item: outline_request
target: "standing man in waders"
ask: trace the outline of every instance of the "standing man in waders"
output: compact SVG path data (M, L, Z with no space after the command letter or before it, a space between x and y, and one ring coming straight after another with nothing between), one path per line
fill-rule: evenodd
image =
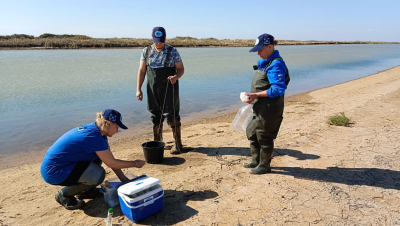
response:
M275 48L278 43L271 34L262 34L256 40L255 46L249 52L257 52L261 58L254 67L256 71L251 84L251 93L245 95L249 96L249 100L245 103L253 103L253 111L254 115L246 130L247 137L250 142L250 149L252 157L252 161L244 164L244 168L252 168L251 174L263 174L271 172L270 164L273 154L274 144L274 140L277 136L283 118L284 102L284 94L290 80L289 73L285 63L279 53Z
M179 83L178 79L181 78L184 73L184 66L179 53L175 48L165 43L166 37L166 30L162 27L155 27L152 31L152 36L154 44L144 48L141 56L137 79L137 89L136 96L138 100L142 101L143 97L143 93L141 89L144 79L147 73L147 91L148 109L151 114L151 120L153 124L154 141L162 141L163 122L166 117L168 124L172 129L173 135L175 142L170 152L172 154L178 154L182 152L181 127L179 111L180 107L179 90Z

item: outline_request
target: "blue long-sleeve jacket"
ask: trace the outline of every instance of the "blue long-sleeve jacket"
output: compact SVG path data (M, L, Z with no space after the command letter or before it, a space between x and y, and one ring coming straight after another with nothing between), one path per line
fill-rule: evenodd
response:
M278 96L282 96L287 88L285 84L285 76L287 73L287 68L285 62L283 61L280 55L278 50L275 50L273 54L267 59L260 59L257 63L258 69L264 71L265 68L267 64L270 61L275 58L281 58L281 59L277 59L272 62L267 68L265 71L268 77L271 87L267 90L266 90L268 97L273 98Z

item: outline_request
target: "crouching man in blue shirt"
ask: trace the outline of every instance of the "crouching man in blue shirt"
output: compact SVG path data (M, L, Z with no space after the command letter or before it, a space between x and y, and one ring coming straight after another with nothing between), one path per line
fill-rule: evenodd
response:
M105 170L101 166L102 162L112 169L119 179L123 182L129 180L123 173L121 169L133 167L140 168L146 164L144 160L127 161L115 159L110 149L107 137L111 137L118 132L118 128L128 129L122 122L122 115L117 111L112 109L108 109L103 112L98 113L95 122L70 130L58 139L48 150L42 162L41 169L41 175L48 184L65 186L63 189L59 190L55 197L57 202L69 210L80 209L86 204L82 199L94 197L102 194L96 186L102 183L105 178ZM78 196L79 201L74 196Z

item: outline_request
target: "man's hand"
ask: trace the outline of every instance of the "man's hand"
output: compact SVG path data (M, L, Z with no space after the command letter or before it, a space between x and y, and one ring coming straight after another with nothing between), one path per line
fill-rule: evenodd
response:
M258 96L258 94L256 93L251 93L249 94L247 93L244 95L249 96L249 99L245 102L251 104Z
M147 163L145 161L141 160L135 160L135 167L137 168L141 168Z
M139 101L142 101L143 97L143 92L140 90L139 89L136 93L136 96Z
M176 75L172 76L169 76L167 79L171 81L172 84L175 84L178 79L178 76Z
M261 97L268 97L267 92L265 91L261 91L257 93L244 94L247 96L249 96L249 100L245 102L251 104L256 98Z

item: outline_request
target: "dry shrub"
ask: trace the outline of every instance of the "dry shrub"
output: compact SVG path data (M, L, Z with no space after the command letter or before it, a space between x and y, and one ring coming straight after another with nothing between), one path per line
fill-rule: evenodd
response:
M330 116L327 123L331 125L340 126L348 126L350 122L350 120L349 118L345 116L344 112L340 112L340 114L335 114L337 115Z
M46 33L36 37L24 34L17 34L6 36L0 36L0 48L30 48L30 47L66 49L89 48L140 48L152 44L152 39L119 38L93 38L83 35L70 35L66 34L60 35ZM235 39L237 40L224 39L220 40L212 37L208 38L198 39L190 36L184 37L178 36L166 41L173 46L180 47L250 47L254 45L254 39ZM285 40L279 40L279 45L307 45L330 44L387 44L390 42L373 42L351 41L321 41L311 40L307 41Z

